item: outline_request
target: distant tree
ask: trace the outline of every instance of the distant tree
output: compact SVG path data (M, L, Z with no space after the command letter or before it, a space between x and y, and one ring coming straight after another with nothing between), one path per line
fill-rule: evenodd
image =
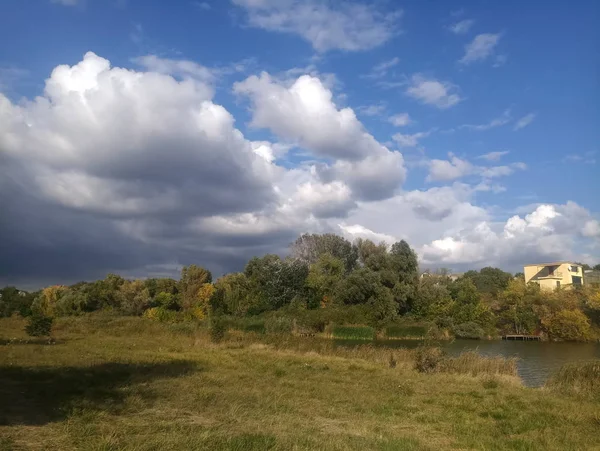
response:
M366 304L372 298L377 295L379 288L382 286L378 274L374 271L366 267L353 270L345 279L334 279L330 286L331 287L330 294L336 298L341 304Z
M349 272L356 266L358 257L358 249L343 237L333 234L302 234L291 246L291 256L307 264L313 264L317 262L320 256L327 253L340 260L344 263L345 271Z
M199 291L204 284L212 282L212 275L210 271L204 268L194 265L184 266L181 271L181 275L178 288L181 298L181 304L184 310L190 309L197 304Z
M341 259L334 257L332 254L326 253L321 255L315 264L311 265L308 274L306 281L306 285L313 290L317 298L322 300L325 297L332 298L336 295L336 291L343 278L345 271L345 267L344 263Z
M141 315L146 309L151 307L152 297L144 281L140 280L134 280L132 281L127 281L122 284L119 289L120 299L120 308L122 312L128 315Z
M67 287L59 285L53 285L43 289L36 298L32 306L32 310L39 315L50 317L54 317L55 313L56 307L62 295L68 291Z
M250 293L250 284L248 279L244 273L232 273L221 277L215 283L215 288L223 290L223 310L228 314L239 316L246 315L252 307Z
M548 332L551 337L570 341L581 340L588 338L591 326L590 325L590 321L580 310L576 309L577 310L562 310L557 313L548 321L547 328Z
M255 257L248 262L244 272L249 282L251 303L257 310L274 310L289 304L295 297L304 295L308 271L308 265L299 259L290 259L282 260L278 255L268 254L261 258Z
M393 244L390 250L390 267L398 276L399 281L415 285L418 278L418 260L416 252L410 247L406 241L402 240Z
M588 264L587 263L575 262L575 264L581 266L584 271L592 269L592 267Z
M178 295L178 283L175 279L169 278L149 278L144 281L144 286L149 290L150 297L154 298L157 294L162 292L169 293L174 295Z
M31 314L31 307L34 300L37 295L36 293L30 293L20 290L15 287L6 287L0 290L0 317L8 317L16 313L20 314L22 316L27 316Z
M595 271L600 271L600 264L596 264L592 269Z
M494 295L507 288L509 281L514 277L509 273L505 272L498 268L488 267L484 267L479 272L473 271L468 271L462 277L471 279L480 293L485 293Z
M375 291L368 301L373 319L374 325L381 325L389 321L392 321L398 314L398 310L397 305L389 289L381 285L377 285Z
M518 279L520 279L525 280L525 276L523 272L517 272L514 277Z
M354 245L357 251L358 256L358 260L362 266L366 266L374 270L379 270L379 268L373 266L378 266L377 261L384 259L388 252L386 243L382 242L376 245L373 241L366 239L359 238L355 240Z

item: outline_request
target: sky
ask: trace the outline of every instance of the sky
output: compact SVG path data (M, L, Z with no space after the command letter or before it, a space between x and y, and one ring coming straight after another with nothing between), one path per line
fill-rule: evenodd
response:
M449 268L457 272L492 265L516 273L524 264L560 260L600 263L600 39L598 2L436 1L194 0L1 0L0 9L0 167L0 283L29 288L101 278L112 271L128 277L176 276L181 266L193 263L207 267L216 275L241 270L249 257L271 253L285 255L289 245L300 233L337 233L351 240L361 237L390 244L403 238L418 252L421 268Z

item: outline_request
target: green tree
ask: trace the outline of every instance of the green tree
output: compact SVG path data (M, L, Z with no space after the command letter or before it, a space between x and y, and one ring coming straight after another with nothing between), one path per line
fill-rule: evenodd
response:
M233 273L222 276L215 283L215 288L223 290L223 297L224 309L227 314L238 316L244 316L251 310L252 306L250 292L250 282L244 273Z
M37 295L36 293L30 293L20 290L15 287L6 287L0 290L0 317L8 317L16 313L20 314L22 316L27 316L31 314L31 307L34 300Z
M337 287L344 277L345 267L343 261L326 252L320 256L317 261L310 267L306 281L306 285L313 290L318 299L328 298L332 299L336 293Z
M192 265L182 267L178 290L180 293L182 309L186 310L190 309L196 305L198 301L198 294L203 284L212 283L212 275L210 271L204 268L192 264Z
M398 280L415 286L418 278L418 260L416 252L410 247L406 241L402 240L393 244L390 250L390 267L398 276Z
M554 338L571 341L583 340L588 339L591 327L589 319L579 310L565 310L558 311L550 320L547 326L549 335Z
M389 289L381 285L377 285L373 294L368 301L375 325L380 326L386 323L386 322L394 320L398 314L397 304Z
M379 275L374 271L366 267L353 270L346 278L334 277L328 280L328 295L332 296L342 304L365 304L378 293L378 291L381 286Z
M346 273L350 271L357 265L358 253L357 248L344 238L334 234L302 234L291 246L291 256L295 259L299 260L309 265L316 263L323 254L328 254L342 261L344 264Z
M300 260L291 258L283 260L277 255L270 254L260 258L255 257L247 263L244 273L249 280L251 303L259 311L278 309L289 304L296 297L303 297L305 293L305 288L309 270L307 264Z
M509 273L505 272L498 268L488 267L484 267L479 272L475 271L469 271L464 274L462 278L468 278L473 282L479 292L489 294L495 295L507 288L509 281L513 279L513 276Z
M134 280L132 281L126 281L120 286L119 290L120 302L119 302L121 311L128 315L141 315L145 310L151 306L152 298L150 291L143 280Z

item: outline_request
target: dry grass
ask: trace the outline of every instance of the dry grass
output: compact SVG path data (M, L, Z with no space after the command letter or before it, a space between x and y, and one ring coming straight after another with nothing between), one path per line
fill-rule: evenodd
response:
M420 374L412 369L413 353L394 349L396 367L390 368L390 351L364 346L353 349L336 348L325 340L259 338L250 335L232 334L220 345L211 344L205 331L179 331L144 319L95 316L57 321L56 344L22 343L0 346L0 450L168 450L336 450L543 449L552 450L599 449L598 401L570 398L559 393L522 387L497 376L436 373ZM0 340L24 339L22 320L0 319Z
M546 387L552 390L569 394L574 394L593 397L600 399L600 359L595 360L566 364L547 382Z

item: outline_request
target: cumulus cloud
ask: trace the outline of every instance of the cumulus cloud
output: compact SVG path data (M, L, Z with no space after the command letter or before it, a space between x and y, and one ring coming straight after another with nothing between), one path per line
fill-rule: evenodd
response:
M453 24L449 27L449 30L456 34L466 34L470 29L474 23L474 20L467 19L459 21Z
M401 15L401 11L384 12L378 10L375 6L354 2L338 2L334 5L329 2L322 2L314 0L232 0L234 4L244 9L247 14L247 19L250 26L266 30L294 34L298 35L311 44L316 51L323 52L334 50L355 51L366 50L379 46L393 37L397 30L397 23Z
M427 78L419 73L412 76L410 84L406 90L407 95L423 103L436 106L441 109L445 109L454 106L462 100L460 96L454 92L458 89L449 82L443 82L431 78Z
M514 127L515 132L516 131L526 127L531 124L534 120L536 116L536 114L534 113L530 113L518 120Z
M446 236L424 245L420 250L422 257L427 263L441 265L484 263L488 265L502 265L517 268L530 263L557 260L579 259L581 255L576 252L578 242L583 238L588 237L585 226L581 228L582 220L592 221L590 212L572 201L562 205L550 204L542 204L524 216L515 215L502 222L486 220L480 221L475 224L466 224L462 229L450 233Z
M493 52L499 41L501 34L496 34L486 33L477 35L470 43L465 46L465 55L458 61L461 63L466 65L474 62L486 60Z

